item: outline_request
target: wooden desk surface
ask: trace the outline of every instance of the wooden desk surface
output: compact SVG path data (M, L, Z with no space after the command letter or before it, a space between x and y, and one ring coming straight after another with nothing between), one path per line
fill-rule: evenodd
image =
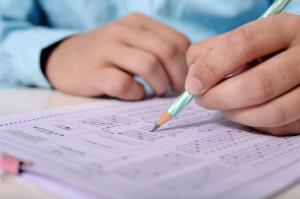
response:
M0 116L18 113L34 111L51 108L74 105L92 102L98 99L93 99L78 97L62 94L58 92L54 91L37 89L0 89ZM11 177L4 184L0 184L0 199L36 199L34 198L42 199L62 199L53 193L47 192L38 187L36 187L31 184L26 182L21 179L15 177ZM300 184L297 185L292 187L278 195L274 199L300 199ZM299 170L300 173L300 167Z

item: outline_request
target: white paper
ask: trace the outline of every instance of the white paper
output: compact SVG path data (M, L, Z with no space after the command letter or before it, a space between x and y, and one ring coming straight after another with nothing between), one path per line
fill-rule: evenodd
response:
M219 113L202 109L193 104L189 106L173 120L161 129L155 132L150 132L154 122L173 99L156 99L143 102L103 102L74 107L39 112L16 116L0 118L0 150L33 161L33 167L29 168L29 172L62 183L70 184L74 188L100 198L107 199L150 199L157 198L170 199L229 198L261 198L270 197L288 186L297 182L300 176L300 137L274 137L260 134L249 129L230 122Z

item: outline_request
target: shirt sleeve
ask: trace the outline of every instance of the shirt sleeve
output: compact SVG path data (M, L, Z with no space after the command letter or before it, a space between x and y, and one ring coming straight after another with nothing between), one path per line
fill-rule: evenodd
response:
M292 0L289 4L285 10L286 12L294 14L300 15L300 1L294 0L294 1Z
M43 49L60 40L78 32L75 30L50 28L47 24L47 19L45 14L40 7L37 0L1 0L0 3L0 77L0 86L7 85L37 86L40 87L50 87L49 83L42 72L40 64L40 57Z

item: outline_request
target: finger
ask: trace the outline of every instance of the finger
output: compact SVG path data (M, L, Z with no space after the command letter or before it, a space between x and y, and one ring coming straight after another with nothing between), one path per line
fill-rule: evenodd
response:
M104 59L113 64L117 66L123 70L130 72L130 73L141 77L146 80L146 81L154 91L155 95L160 96L167 92L167 90L171 87L169 78L160 61L158 57L148 52L141 50L120 45L121 44L114 44L116 45L111 45L107 51L100 56L104 56Z
M170 43L165 41L158 35L152 32L144 30L135 30L133 31L129 29L125 28L122 31L123 35L120 35L120 38L124 44L128 45L135 48L144 50L149 52L159 58L171 81L173 90L175 91L179 91L183 90L184 86L185 79L187 74L187 66L185 60L185 55L182 54L174 44L175 43Z
M283 126L272 128L256 128L257 130L276 136L280 136L295 135L299 135L300 133L300 120L298 120L291 123L287 124Z
M110 66L97 71L93 77L94 88L99 90L101 93L114 97L125 100L139 100L143 98L145 94L143 86L135 81L132 76L125 72L120 70L116 67Z
M237 109L250 106L258 105L269 101L292 89L300 83L300 70L299 65L300 59L299 55L300 47L293 47L262 63L258 66L222 82L211 89L206 93L203 96L199 102L202 106L210 109L221 110L221 111L233 109Z
M216 46L224 37L224 35L220 35L218 36L201 41L196 44L190 46L188 49L186 57L186 62L189 68L190 67L193 65L196 65L196 63L204 59L211 50L216 47Z
M281 14L273 17L270 17L247 24L231 32L224 34L212 48L203 50L208 51L205 57L196 60L192 63L195 67L190 68L186 82L186 89L196 95L202 94L226 77L235 71L241 66L246 64L258 58L287 47L289 46L295 37L296 31L279 31L282 30L290 30L293 26L298 27L297 21L295 20L293 15L285 14Z
M138 13L134 13L122 19L120 22L125 25L129 27L141 28L141 27L149 31L154 32L161 36L163 38L170 43L175 43L180 51L186 53L187 49L188 48L190 44L189 40L185 35L170 27L160 22L142 14Z
M224 114L229 117L232 121L249 126L254 127L268 127L266 128L274 127L278 127L283 126L289 123L291 123L299 119L300 119L300 108L299 104L300 96L300 86L291 91L267 103L260 105L241 109L225 111Z

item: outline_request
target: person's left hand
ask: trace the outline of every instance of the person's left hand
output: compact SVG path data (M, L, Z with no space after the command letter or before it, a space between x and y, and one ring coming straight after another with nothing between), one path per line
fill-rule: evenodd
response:
M300 81L300 16L289 14L282 14L272 17L270 17L247 24L237 29L214 38L203 41L190 47L187 56L187 62L190 67L186 83L186 88L189 92L198 96L196 102L203 107L221 111L230 119L235 122L249 126L274 135L287 135L300 133L300 89L299 85ZM263 60L263 62L255 63L257 59Z

